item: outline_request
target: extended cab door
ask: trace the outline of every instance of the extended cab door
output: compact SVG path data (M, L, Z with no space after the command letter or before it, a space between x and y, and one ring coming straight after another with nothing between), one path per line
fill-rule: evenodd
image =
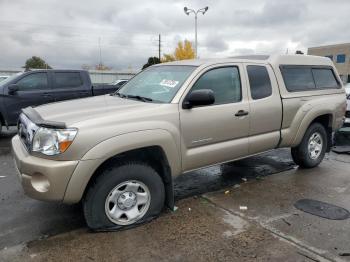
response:
M248 92L250 104L250 118L249 141L249 154L255 154L275 148L278 144L280 140L280 132L282 120L282 104L277 82L277 81L272 68L268 65L260 64L245 64L247 76Z
M26 74L15 83L18 87L18 91L11 93L7 90L5 91L9 94L6 97L5 101L7 113L7 119L9 125L16 125L21 109L30 106L36 106L52 102L54 101L51 87L47 72L31 72L30 74Z
M92 95L92 86L85 83L82 73L79 71L56 71L52 73L53 85L55 101L60 101L80 98L87 97Z
M187 171L198 168L218 163L227 161L247 155L248 151L249 113L249 102L247 98L246 85L242 74L243 66L240 64L232 64L223 66L213 66L204 70L194 79L194 83L188 90L186 95L179 104L182 141L182 155L183 171ZM215 103L212 105L196 107L189 109L183 109L182 104L186 99L187 95L194 90L200 89L211 89L215 97Z

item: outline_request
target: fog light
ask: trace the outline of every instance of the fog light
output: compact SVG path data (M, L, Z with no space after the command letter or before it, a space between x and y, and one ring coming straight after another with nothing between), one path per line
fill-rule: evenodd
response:
M48 191L50 186L50 183L48 179L43 175L39 173L35 173L31 178L31 183L34 189L39 192L44 193Z

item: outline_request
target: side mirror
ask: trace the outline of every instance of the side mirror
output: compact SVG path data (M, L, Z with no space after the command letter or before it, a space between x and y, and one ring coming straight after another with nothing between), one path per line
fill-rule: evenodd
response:
M10 84L12 85L8 86L8 94L10 95L14 95L19 89L19 88L17 84Z
M183 109L190 109L195 106L201 106L214 104L215 100L214 94L212 90L208 89L202 89L198 90L195 90L190 93L186 99L183 104Z

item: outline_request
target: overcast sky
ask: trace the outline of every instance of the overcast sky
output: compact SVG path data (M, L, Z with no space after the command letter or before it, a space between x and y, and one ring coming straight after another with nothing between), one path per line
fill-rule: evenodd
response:
M277 53L294 52L298 49L306 51L307 47L335 43L350 42L350 0L344 0L223 0L194 0L188 1L148 0L140 1L102 0L96 1L80 0L0 0L0 69L18 68L24 65L25 60L32 55L40 56L55 68L80 68L84 64L99 64L99 37L101 42L102 56L103 63L118 70L131 68L137 70L144 64L149 56L158 56L158 34L162 34L162 53L173 52L177 41L187 39L194 42L194 15L186 16L183 11L184 6L196 9L209 5L209 10L204 16L199 14L198 21L199 57L224 57L243 54L260 54Z

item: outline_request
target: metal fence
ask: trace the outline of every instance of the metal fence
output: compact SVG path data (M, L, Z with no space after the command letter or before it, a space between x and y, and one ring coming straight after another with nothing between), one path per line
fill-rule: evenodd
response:
M136 73L128 72L107 71L90 70L89 69L89 73L91 78L92 83L101 84L108 84L120 79L129 79L133 77Z

